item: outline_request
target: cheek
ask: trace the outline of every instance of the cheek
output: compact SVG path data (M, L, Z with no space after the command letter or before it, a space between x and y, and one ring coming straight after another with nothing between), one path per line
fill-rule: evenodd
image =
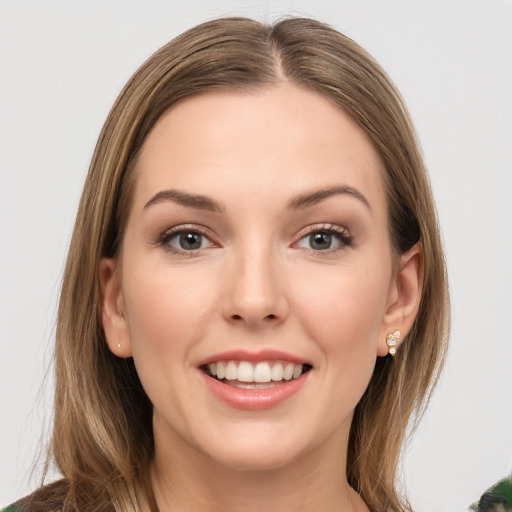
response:
M146 272L134 266L130 267L126 266L126 273L131 277L122 283L131 342L135 356L152 348L156 349L153 356L160 357L167 353L186 348L202 337L206 317L210 315L215 304L213 287L204 285L209 281L202 278L201 272L191 268L177 271L171 267L146 265Z
M373 364L376 353L376 345L380 327L385 313L389 280L382 266L376 266L377 271L368 272L363 265L361 270L352 268L327 269L323 272L316 272L313 277L305 278L295 294L295 304L304 327L320 346L329 360L340 359L348 362L352 357L359 361L368 360Z

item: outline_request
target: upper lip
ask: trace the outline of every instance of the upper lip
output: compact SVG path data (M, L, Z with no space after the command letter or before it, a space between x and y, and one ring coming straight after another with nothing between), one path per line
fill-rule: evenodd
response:
M198 366L201 366L220 361L227 361L231 360L236 361L263 362L261 361L274 361L279 360L289 362L296 364L311 364L310 362L298 356L281 351L270 349L258 350L260 351L233 350L215 354L203 359L204 360L199 361Z

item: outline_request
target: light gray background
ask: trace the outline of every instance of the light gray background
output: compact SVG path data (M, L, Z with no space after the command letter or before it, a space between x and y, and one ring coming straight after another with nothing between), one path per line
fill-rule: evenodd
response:
M126 80L144 59L173 36L202 21L224 15L242 14L270 20L281 14L309 15L330 23L358 41L378 59L402 91L416 123L431 176L441 218L450 273L453 307L453 330L447 367L424 421L405 453L403 475L417 512L465 511L484 489L512 470L512 171L512 3L508 1L275 1L48 1L0 1L0 505L5 505L35 487L29 473L44 424L51 423L51 372L45 389L40 387L50 358L60 277L81 188L99 131L110 107Z

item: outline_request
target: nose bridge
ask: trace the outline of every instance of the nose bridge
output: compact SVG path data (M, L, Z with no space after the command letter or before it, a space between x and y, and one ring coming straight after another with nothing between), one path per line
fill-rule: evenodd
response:
M233 251L229 269L227 270L230 274L229 278L230 284L227 288L227 295L225 299L225 315L230 320L242 321L251 325L257 325L261 322L275 321L282 320L286 314L287 304L282 285L282 276L279 271L279 263L275 248L268 240L260 240L253 238L240 243Z

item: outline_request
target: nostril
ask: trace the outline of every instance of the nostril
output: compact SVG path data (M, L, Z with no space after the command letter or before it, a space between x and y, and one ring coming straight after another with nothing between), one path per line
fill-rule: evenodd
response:
M274 314L269 314L262 319L265 320L274 320L277 318L279 318ZM232 319L238 321L243 320L243 317L239 314L235 314L231 316Z

